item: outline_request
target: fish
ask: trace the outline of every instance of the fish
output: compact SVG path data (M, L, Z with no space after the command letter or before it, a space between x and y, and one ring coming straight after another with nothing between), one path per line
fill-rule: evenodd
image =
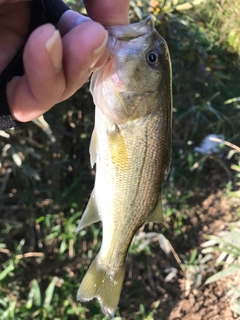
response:
M95 106L95 122L90 144L90 159L92 168L96 164L96 173L94 187L88 203L80 221L77 231L95 222L102 221L103 233L100 251L90 266L80 285L77 295L77 300L83 302L98 298L102 311L109 319L113 318L118 305L125 274L125 262L130 245L136 232L147 222L163 222L162 197L162 188L170 170L172 129L172 81L171 60L167 44L155 29L153 20L149 17L144 20L125 26L107 26L109 59L103 67L93 73L90 86Z

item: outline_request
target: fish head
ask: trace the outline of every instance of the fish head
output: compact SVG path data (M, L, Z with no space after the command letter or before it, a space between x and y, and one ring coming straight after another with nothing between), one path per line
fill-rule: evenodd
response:
M127 26L115 26L107 27L109 35L108 46L110 58L106 65L101 69L94 73L92 80L91 89L94 99L94 101L98 108L115 123L122 123L142 118L151 113L157 112L161 106L166 105L164 100L168 100L167 107L171 98L171 65L168 48L166 42L159 34L154 27L153 20L149 16L147 19Z
M112 78L116 91L140 92L148 92L157 91L159 88L159 82L161 82L164 72L165 60L168 60L166 49L166 43L163 39L157 32L154 27L153 22L149 17L147 19L138 23L122 27L109 27L109 45L110 57L112 57Z

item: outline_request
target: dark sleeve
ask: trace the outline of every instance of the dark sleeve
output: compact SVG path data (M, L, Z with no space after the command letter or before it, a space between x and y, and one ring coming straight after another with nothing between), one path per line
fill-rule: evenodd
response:
M44 0L45 12L45 21L48 22L52 22L50 23L55 24L57 23L59 19L65 11L69 10L68 6L62 1L60 0Z
M19 122L15 121L12 116L9 108L6 95L6 91L7 83L15 76L21 76L24 74L23 61L23 53L24 45L17 53L10 63L0 75L0 129L10 128L16 126ZM39 26L45 23L51 23L55 25L58 21L63 13L69 9L67 5L63 1L59 0L33 0L32 5L31 20L29 28L29 34L35 29Z

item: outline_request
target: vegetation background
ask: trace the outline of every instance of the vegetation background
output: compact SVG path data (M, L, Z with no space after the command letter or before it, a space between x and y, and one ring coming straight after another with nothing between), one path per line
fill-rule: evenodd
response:
M238 220L240 216L240 129L240 0L195 0L187 2L183 0L131 0L130 21L137 21L151 14L155 20L158 31L167 40L172 58L174 111L173 116L173 155L171 172L164 188L165 208L165 222L161 225L150 225L141 230L133 242L127 261L127 271L116 319L220 319L236 319L240 314L240 226ZM55 107L45 115L45 121L34 121L16 129L0 131L0 319L57 319L105 319L96 301L82 304L76 302L76 293L81 280L101 244L101 224L93 225L75 235L75 230L93 187L95 171L90 169L88 149L94 120L94 108L88 83L69 100ZM214 153L201 153L195 149L211 133L223 140ZM79 12L85 12L82 5L74 0L66 2Z

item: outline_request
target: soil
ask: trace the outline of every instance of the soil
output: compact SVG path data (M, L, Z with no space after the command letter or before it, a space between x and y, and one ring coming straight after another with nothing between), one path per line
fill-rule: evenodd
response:
M139 270L139 261L133 261L134 257L130 262L130 271L123 292L123 298L120 304L120 310L128 309L126 312L126 319L133 319L128 317L129 313L129 307L136 313L134 302L134 297L127 296L127 290L126 286L133 282L131 278L139 279L138 296L140 291L144 298L143 303L146 309L148 305L156 311L153 317L156 320L225 320L240 319L240 317L233 313L230 308L231 299L230 288L231 285L239 285L240 281L240 275L218 281L208 285L204 285L205 280L220 269L215 266L216 257L207 262L207 268L201 272L201 280L200 285L196 287L195 279L192 281L187 280L186 273L182 272L179 264L175 261L174 257L167 256L160 250L155 257L149 259L151 262L151 266L148 271L148 279L143 280L139 274L133 276L134 271ZM188 212L187 224L186 229L188 233L188 239L179 240L181 236L171 240L171 244L178 254L182 252L188 252L197 247L199 254L201 250L201 243L206 241L205 235L217 235L223 230L227 230L229 222L237 221L237 216L236 209L240 208L240 197L231 197L224 195L222 191L217 191L207 196L202 195L193 197L191 201L195 203L195 213ZM168 282L165 281L164 272L159 272L159 270L166 270L166 267L174 267L178 269L178 275ZM145 291L141 292L141 287L143 282L146 284ZM170 239L170 234L166 237ZM120 313L124 316L124 312Z
M229 293L230 286L239 284L240 277L232 277L227 280L225 279L221 280L208 286L202 285L200 288L192 290L189 295L185 298L186 279L182 279L181 284L182 291L181 294L181 298L177 305L172 311L168 319L173 320L181 319L188 320L192 319L199 320L221 320L240 319L240 317L233 313L230 308L231 297ZM212 194L202 201L202 206L199 206L198 210L203 223L203 227L201 233L202 239L204 235L218 235L221 231L226 229L229 222L237 221L236 209L240 207L240 199L224 196L222 191L218 191L216 194ZM211 261L209 266L213 271L217 271L214 266L214 261Z

